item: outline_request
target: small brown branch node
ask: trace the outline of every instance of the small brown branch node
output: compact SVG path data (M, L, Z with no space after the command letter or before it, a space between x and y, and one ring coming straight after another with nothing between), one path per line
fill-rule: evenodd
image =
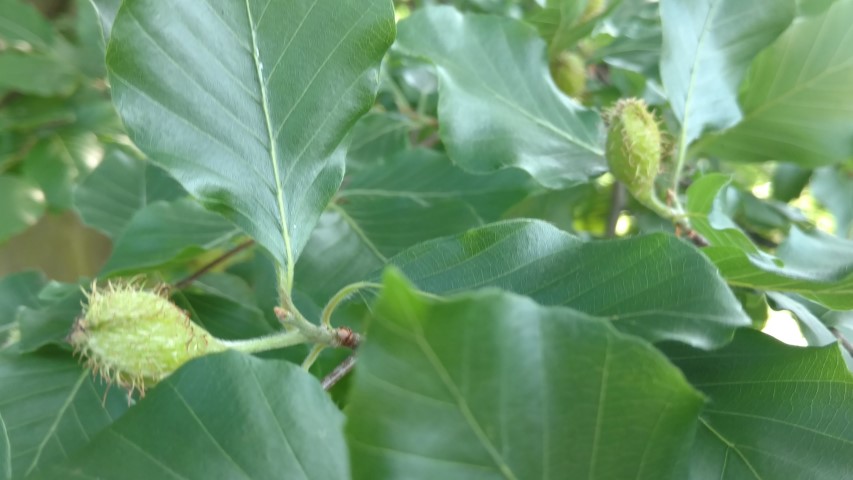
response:
M339 327L336 331L340 346L355 349L357 348L361 340L360 335L354 332L348 327Z

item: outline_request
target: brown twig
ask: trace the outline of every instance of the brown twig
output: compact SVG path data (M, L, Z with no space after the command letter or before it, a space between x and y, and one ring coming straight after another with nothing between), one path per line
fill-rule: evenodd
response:
M432 133L426 138L419 143L419 146L425 148L431 148L438 144L441 140L439 135L437 131Z
M693 243L697 247L701 248L710 246L710 242L704 237L696 231L691 228L687 227L683 225L678 225L679 229L683 229L683 236Z
M839 342L847 351L851 355L853 355L853 346L850 342L839 330L834 327L830 327L830 331L835 335Z
M229 258L246 249L254 244L254 240L250 239L232 248L205 265L195 272L174 284L174 289L181 289L187 287L200 277Z
M337 366L327 375L323 378L321 384L323 389L327 391L331 389L334 385L349 373L355 366L356 362L356 358L355 354L351 354Z

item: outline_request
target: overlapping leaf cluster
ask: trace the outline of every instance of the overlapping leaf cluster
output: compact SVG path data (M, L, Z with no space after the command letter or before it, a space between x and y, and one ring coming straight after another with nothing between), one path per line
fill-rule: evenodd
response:
M0 241L8 258L36 237L79 263L68 271L22 272L0 277L0 479L25 478L470 478L845 479L853 453L853 360L837 339L853 338L853 200L850 196L853 114L844 101L853 97L853 1L625 0L531 0L428 2L359 0L101 0L70 2L53 21L21 0L0 0ZM364 334L354 373L326 394L319 382L345 355L328 350L308 372L296 365L307 352L298 347L257 356L228 352L191 361L129 405L122 391L102 383L73 358L65 338L85 296L78 285L126 276L172 284L171 299L219 339L249 339L282 330L272 308L287 304L315 322L338 290L357 283L372 286L341 303L331 319ZM669 144L657 187L683 213L678 229L629 198L606 171L602 111L622 97L641 97L662 116ZM564 53L584 63L583 89L572 99L550 77ZM760 331L773 311L790 311L806 346L787 345ZM687 225L710 244L701 248L678 236ZM77 225L58 233L42 225L56 217ZM111 253L85 259L98 245L111 245Z

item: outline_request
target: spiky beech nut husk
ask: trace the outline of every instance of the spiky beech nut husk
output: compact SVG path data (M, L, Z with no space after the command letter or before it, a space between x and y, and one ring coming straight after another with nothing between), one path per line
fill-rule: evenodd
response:
M567 95L574 97L579 97L585 92L586 82L586 69L584 60L578 55L572 52L567 51L563 51L551 62L550 67L552 77L560 90Z
M162 291L145 290L132 283L112 283L101 289L94 285L88 293L83 315L76 320L68 338L69 342L90 367L109 382L118 384L131 392L135 389L144 395L144 390L166 377L187 361L206 354L224 350L225 346L205 330L191 322L186 313L168 300Z
M654 188L655 179L658 174L662 152L662 139L660 129L654 116L649 111L643 100L631 98L621 100L604 115L608 125L606 147L606 155L611 173L622 182L638 201L651 208L653 203L658 203Z
M589 0L580 18L580 22L582 23L587 21L602 14L606 7L606 0Z

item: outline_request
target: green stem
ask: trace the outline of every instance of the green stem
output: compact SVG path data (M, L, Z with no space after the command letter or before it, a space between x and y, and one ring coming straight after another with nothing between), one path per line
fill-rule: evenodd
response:
M370 288L381 289L382 285L377 283L367 282L357 282L344 287L335 294L329 301L324 308L321 315L321 325L327 328L331 328L331 317L338 305L349 296L358 291L363 289Z
M326 347L326 345L316 344L309 353L303 362L302 367L306 371L310 369L310 368L319 356Z
M687 151L687 143L686 130L682 129L678 144L675 167L673 172L671 185L672 195L672 201L677 213L681 214L685 212L679 200L679 187L684 168L686 163Z
M409 115L413 114L415 112L405 95L405 94L396 82L394 78L385 70L384 73L391 91L394 102L397 108L401 113Z
M258 338L244 340L220 341L227 348L246 353L254 353L283 348L308 342L310 339L299 330L278 333Z
M293 307L292 303L288 302L289 309L284 317L279 317L282 322L286 327L290 327L290 330L298 332L304 336L309 342L319 344L331 346L335 346L339 345L339 338L337 332L333 329L324 325L320 326L314 324L309 321L297 310Z
M638 197L639 200L647 207L663 218L674 221L678 218L678 213L661 201L656 194L652 193L651 194L642 199Z

